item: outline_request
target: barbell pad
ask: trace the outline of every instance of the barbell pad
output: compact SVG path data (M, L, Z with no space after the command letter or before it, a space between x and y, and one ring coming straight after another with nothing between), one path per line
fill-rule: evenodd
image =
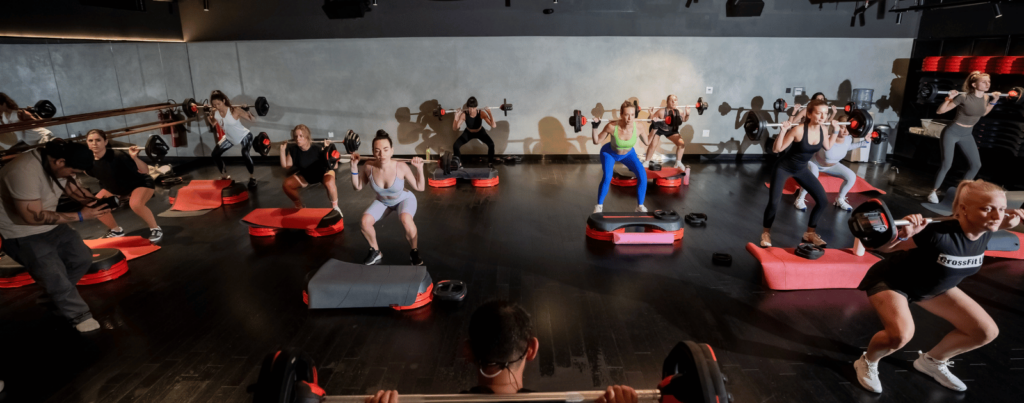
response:
M261 96L257 98L255 103L256 111L259 116L265 116L268 114L270 106L268 101L266 97Z

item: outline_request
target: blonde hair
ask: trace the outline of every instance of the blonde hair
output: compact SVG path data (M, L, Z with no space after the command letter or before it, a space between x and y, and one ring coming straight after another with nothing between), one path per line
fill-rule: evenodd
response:
M310 129L304 124L299 124L293 128L291 132L291 136L292 140L297 140L297 132L301 130L305 135L308 141L312 141Z
M953 216L956 216L959 210L960 205L969 193L978 193L1001 192L1005 194L1005 189L996 184L979 179L975 180L963 180L958 184L953 201L952 208Z
M628 101L624 101L620 107L620 118L624 117L626 115L625 110L627 108L634 108L636 107L632 103L627 100Z
M968 76L963 84L962 89L963 92L970 92L974 90L972 85L978 81L983 77L988 77L990 78L989 74L978 71L973 71Z

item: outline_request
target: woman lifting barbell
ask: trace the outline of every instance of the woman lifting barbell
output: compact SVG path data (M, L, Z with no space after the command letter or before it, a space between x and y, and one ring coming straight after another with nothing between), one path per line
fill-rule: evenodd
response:
M856 182L857 176L851 169L842 164L840 160L844 159L852 146L853 140L846 126L840 126L839 135L834 139L831 149L823 149L817 152L807 166L813 176L818 178L819 172L844 179L839 193L833 205L848 212L853 210L846 196ZM801 188L794 204L798 210L805 211L806 207L805 197L808 193L806 189ZM837 120L841 122L849 122L849 116L840 116Z
M462 134L456 141L453 146L453 154L461 159L461 147L473 139L478 139L488 147L488 154L487 158L489 162L495 162L500 161L495 158L495 146L493 141L489 135L482 127L484 120L493 129L496 125L489 108L478 108L478 102L476 98L472 96L466 102L467 109L459 109L455 111L455 117L453 123L453 130L456 132L464 121L466 123L466 127Z
M825 191L815 175L810 172L807 165L816 152L823 148L829 150L839 133L840 125L834 119L830 126L833 130L831 135L826 135L824 129L828 108L824 100L812 100L808 105L807 121L801 127L791 127L791 122L787 121L782 124L782 134L774 141L773 152L778 153L785 151L776 162L770 184L770 197L764 213L763 226L760 243L762 247L771 247L770 231L773 224L786 180L791 177L804 189L809 191L815 203L811 213L807 230L802 236L802 240L820 247L826 246L826 242L816 233L817 222L827 201Z
M794 125L802 123L806 119L807 108L803 107L798 103L793 105L795 113L788 119ZM828 121L837 116L837 109L835 105L828 105L829 109L829 113L825 120ZM820 100L826 103L827 106L828 101L823 93L818 92L811 96L811 100Z
M134 145L129 148L128 153L118 150L109 149L107 135L103 130L93 129L87 133L86 142L94 157L94 165L84 172L99 181L101 189L94 197L101 199L111 196L116 196L120 199L128 198L130 207L148 226L150 230L149 240L153 243L159 242L163 235L161 227L157 224L153 213L145 204L154 196L155 184L153 179L149 174L149 166L139 159L140 148ZM104 238L121 237L125 235L123 228L118 225L112 214L99 216L100 221L110 229Z
M945 100L939 107L936 113L941 114L947 113L955 108L957 112L954 121L946 126L941 135L941 142L942 164L933 183L933 189L926 199L931 203L939 203L936 192L941 185L953 163L956 146L958 145L970 164L964 179L973 180L981 168L981 162L977 145L973 136L973 126L979 121L981 117L987 115L993 108L1000 96L1000 92L985 93L991 87L991 80L989 75L975 70L967 78L963 84L963 93L959 93L955 90L949 91Z
M678 130L681 123L688 121L690 106L688 105L680 111L678 107L678 98L674 95L669 95L666 102L666 106L651 114L651 118L658 119L664 119L666 115L672 116L672 121L680 123L668 124L661 122L652 122L650 126L651 129L648 138L648 147L646 153L646 161L652 162L652 157L660 143L660 136L664 136L676 145L676 161L674 167L679 169L686 170L682 163L682 157L685 150L685 142L681 137Z
M915 324L909 308L911 302L952 324L955 328L928 352L919 354L913 364L914 368L932 377L945 387L958 391L967 390L966 385L949 371L951 358L986 345L998 335L998 326L979 304L957 287L963 279L979 271L992 232L1017 226L1024 217L1024 210L1007 210L1005 191L997 185L980 180L963 180L957 188L952 208L954 219L930 224L918 213L903 218L910 223L899 228L895 238L875 250L884 253L902 251L871 266L858 288L866 292L884 327L872 337L866 351L854 364L858 380L865 389L877 393L882 391L878 368L879 360L902 348L914 335Z
M424 265L418 254L418 230L413 220L417 207L417 202L414 194L404 188L405 182L409 182L416 191L423 191L425 184L422 158L414 157L410 163L417 169L418 174L414 173L407 164L392 160L393 150L391 137L384 131L380 129L371 144L375 160L366 161L366 168L360 173L358 169L359 155L357 151L351 154L352 183L355 190L360 190L368 182L377 194L376 199L364 213L361 220L361 230L370 245L370 251L363 264L372 265L380 263L383 255L379 249L373 225L378 221L393 211L397 211L406 232L406 237L411 246L410 258L413 265Z
M210 105L215 111L211 114L207 114L207 121L212 126L216 125L219 129L217 145L211 154L221 174L223 179L230 179L227 169L222 157L223 153L236 144L242 146L241 153L250 176L248 187L255 188L257 183L254 177L254 164L250 154L253 138L252 133L241 124L241 119L255 121L255 117L248 111L241 108L233 107L227 96L219 90L214 90L210 96Z
M332 208L344 217L338 205L337 187L335 182L337 162L332 166L327 166L322 155L324 148L331 144L330 140L325 140L315 147L311 135L310 129L304 124L300 124L291 130L291 142L280 143L280 165L290 173L284 180L282 186L285 194L294 204L296 208L305 208L299 192L303 188L312 184L322 183L332 204Z
M603 175L599 186L598 201L593 213L603 213L603 203L607 195L614 170L614 164L621 161L637 178L637 193L638 205L635 212L647 212L644 202L647 185L646 172L633 147L640 135L634 120L636 111L634 105L628 101L624 101L620 107L620 119L609 123L599 132L598 128L603 121L595 119L592 123L592 139L595 145L600 144L606 136L610 136L610 141L600 149L600 160L602 165ZM631 131L626 130L631 127Z

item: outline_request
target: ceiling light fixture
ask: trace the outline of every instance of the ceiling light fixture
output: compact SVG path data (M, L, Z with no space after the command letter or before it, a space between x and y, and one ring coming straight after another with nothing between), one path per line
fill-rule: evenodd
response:
M994 2L996 3L992 3L993 11L996 19L1002 17L1002 15L998 2Z
M903 13L897 13L896 22L897 25L901 25Z
M203 7L204 11L209 11L209 0L203 0Z

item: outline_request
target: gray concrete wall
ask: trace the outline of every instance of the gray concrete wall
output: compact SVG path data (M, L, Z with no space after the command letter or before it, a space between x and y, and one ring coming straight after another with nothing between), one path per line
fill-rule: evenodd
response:
M0 71L16 73L0 75L0 91L7 92L23 105L44 97L53 100L61 113L76 113L141 105L172 99L207 98L212 89L224 90L236 103L251 103L261 94L270 100L271 113L248 125L255 134L266 130L275 141L287 138L289 129L300 123L310 126L318 138L333 130L339 140L349 128L363 135L365 153L375 130L384 129L395 136L397 154L422 154L427 149L450 149L458 134L451 130L451 117L439 122L429 114L439 101L446 108L460 107L471 94L484 105L498 106L505 97L516 107L507 117L497 113L497 128L490 131L501 154L595 154L600 149L589 141L589 129L575 134L566 121L574 108L591 115L616 108L625 99L637 97L642 105L660 106L668 93L677 94L685 104L702 95L711 107L702 117L695 114L681 130L689 154L762 153L762 145L744 140L736 107L769 108L775 98L795 99L785 91L795 85L845 103L852 88L872 88L879 103L872 109L878 122L898 120L890 105L900 105L912 39L835 39L695 37L494 37L490 38L396 38L180 43L29 45L0 45ZM173 148L171 156L207 156L214 141L205 124L192 124L187 147ZM155 115L142 114L53 128L61 136L95 127L110 129L153 120ZM485 153L487 148L474 141L462 149L467 153ZM707 86L715 88L710 96L704 93ZM239 155L237 146L227 155ZM661 152L672 152L665 144Z

